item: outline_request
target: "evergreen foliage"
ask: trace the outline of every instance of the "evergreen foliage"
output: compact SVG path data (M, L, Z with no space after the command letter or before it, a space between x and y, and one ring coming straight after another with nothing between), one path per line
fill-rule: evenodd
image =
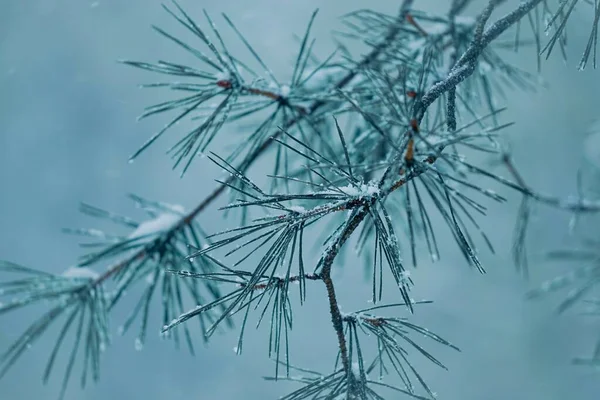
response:
M449 235L463 255L466 265L483 274L485 270L479 259L480 246L494 252L493 245L477 222L486 216L485 201L506 202L505 197L479 182L522 194L513 250L515 265L527 274L527 227L531 208L539 204L580 214L600 211L600 202L579 196L565 199L538 192L521 177L501 133L512 124L502 120L504 88L537 89L536 76L505 61L504 53L526 45L538 55L537 69L557 48L565 55L566 27L575 7L588 8L594 13L593 25L578 68L595 65L600 1L566 0L489 1L473 18L464 15L472 0L451 0L447 11L434 15L416 10L417 2L403 0L396 16L363 9L343 16L345 31L336 33L339 49L321 60L313 52L312 26L318 22L316 10L309 19L289 78L276 77L231 18L222 15L227 29L231 28L253 57L245 61L230 52L211 16L185 10L174 1L164 7L166 15L180 23L180 35L154 27L157 33L197 59L192 66L170 61L121 61L165 79L143 87L174 92L175 98L147 107L140 119L167 112L173 118L131 156L132 161L160 139L170 140L174 168L185 174L195 159L205 156L226 172L212 191L192 210L131 195L131 200L149 216L142 222L83 203L80 211L131 230L126 237L94 229L73 229L66 232L83 237L90 252L60 276L2 261L0 295L10 300L0 304L1 314L36 303L50 303L49 310L31 324L0 357L0 376L4 376L26 349L52 325L63 322L42 379L48 381L57 357L70 345L61 398L79 361L82 385L99 378L101 354L110 343L109 315L127 290L140 282L147 282L120 333L137 330L136 348L143 348L152 298L161 298L163 334L195 352L191 320L199 321L205 341L221 329L233 329L235 321L240 334L236 351L241 354L248 322L269 324L269 355L275 362L274 380L294 380L300 387L283 399L334 399L435 398L435 393L413 364L412 359L418 355L445 369L444 364L426 349L434 342L458 351L451 342L412 322L410 315L428 301L416 301L410 296L414 283L409 271L423 258L440 259L439 236ZM327 296L321 303L331 314L331 328L339 346L332 371L320 373L293 366L289 356L289 333L293 326L293 312L306 301L307 286L323 284ZM370 272L372 308L342 313L331 271L351 244ZM532 297L570 285L577 285L560 307L561 312L586 296L599 283L598 242L589 243L589 249L554 252L551 256L576 258L588 263L530 293ZM240 220L239 226L206 233L195 219L223 195L231 199L223 209ZM212 141L226 126L257 121L229 155L211 152ZM260 157L271 157L270 187L261 187L250 178L249 169ZM382 304L385 276L391 276L397 288L395 304ZM370 49L361 57L351 54L343 43L356 40ZM306 255L306 246L322 234L316 262ZM492 158L506 168L507 178L492 171L486 161ZM600 343L590 358L578 359L578 363L600 365ZM194 128L182 134L176 127L180 120L194 120ZM510 10L496 17L500 5ZM101 274L94 271L100 266L108 266Z

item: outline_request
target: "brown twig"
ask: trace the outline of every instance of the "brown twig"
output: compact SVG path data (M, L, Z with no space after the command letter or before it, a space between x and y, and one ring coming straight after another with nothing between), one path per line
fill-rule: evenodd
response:
M426 37L429 36L428 32L419 25L411 14L407 14L406 17L407 22L418 30L422 35Z

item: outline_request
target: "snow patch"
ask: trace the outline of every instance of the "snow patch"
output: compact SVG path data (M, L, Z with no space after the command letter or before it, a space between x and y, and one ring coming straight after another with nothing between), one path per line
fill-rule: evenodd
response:
M346 69L338 66L333 66L329 67L323 67L316 71L313 69L307 69L303 75L301 80L303 81L308 78L302 86L303 89L310 92L326 90L348 72Z
M160 233L166 231L170 229L180 220L181 216L176 214L166 213L162 213L164 214L159 214L156 218L146 221L140 224L128 237L129 239L133 239L147 236Z
M291 92L291 90L290 86L286 85L282 85L280 89L280 96L285 98L289 96Z
M217 81L226 81L230 80L231 76L231 74L227 71L222 71L218 73L217 73L215 77Z
M343 192L350 196L362 197L373 196L379 193L379 189L378 185L374 180L366 184L362 183L358 186L349 185L340 188Z
M73 266L66 269L62 274L63 277L71 278L88 279L97 279L99 276L99 274L91 269L86 267L81 267Z
M294 212L298 213L302 213L306 212L306 209L304 207L296 205L292 205L294 206L289 206L288 209Z

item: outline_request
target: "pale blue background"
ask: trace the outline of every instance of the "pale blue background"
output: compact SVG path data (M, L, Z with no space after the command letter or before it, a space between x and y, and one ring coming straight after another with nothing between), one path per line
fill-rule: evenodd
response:
M162 99L160 92L140 91L135 86L155 78L114 62L119 58L187 60L180 50L151 31L150 24L175 27L157 0L2 0L0 6L0 258L60 273L81 254L75 239L59 233L61 227L98 226L76 212L79 200L122 213L132 213L131 205L124 195L129 192L190 207L207 193L217 172L206 160L199 160L184 179L179 179L163 151L172 140L162 141L130 166L126 159L165 119L161 117L135 123L143 107ZM598 329L598 321L589 321L572 313L557 318L552 311L559 297L539 302L525 302L522 295L530 285L515 275L509 254L514 214L520 197L509 193L510 204L495 207L483 224L499 250L497 256L482 256L489 275L480 276L467 268L452 242L443 243L444 259L434 267L426 265L414 274L418 284L414 295L439 301L418 314L417 319L463 348L460 354L432 347L432 351L448 364L449 373L419 361L423 375L444 400L530 400L597 399L600 395L600 379L596 372L569 366L570 357L590 354ZM66 398L72 400L138 399L151 400L230 399L269 399L285 393L288 385L263 382L259 377L273 373L266 355L266 340L252 331L241 358L233 354L237 333L219 336L194 358L151 335L143 352L135 352L132 335L116 339L103 360L101 382L83 392L77 388L78 373ZM597 116L600 85L600 71L577 72L575 68L589 29L590 15L575 14L571 26L571 60L565 67L557 53L544 66L543 75L551 87L536 94L511 93L504 121L516 121L516 126L508 130L522 174L539 190L570 195L581 156L581 141L590 119ZM314 26L321 56L332 46L327 34L337 24L335 17L363 6L394 13L398 3L386 0L360 1L272 0L181 0L183 6L197 16L204 7L214 16L226 11L277 73L287 72L296 48L291 33L301 34L314 7L322 9ZM332 366L335 341L322 300L325 293L317 288L305 308L296 310L293 353L295 363L328 372ZM56 377L46 388L40 383L52 337L44 337L0 383L0 400L55 399L61 382ZM536 253L566 243L567 216L541 208L536 214L529 242ZM347 311L367 304L354 294L361 289L366 301L370 289L357 262L348 262L338 281L341 303ZM42 307L17 315L0 318L0 349L4 347ZM534 267L532 282L539 282L562 268L540 263ZM222 223L217 212L206 212L199 220L211 229ZM214 149L238 139L240 134L224 129ZM525 50L512 58L533 72L535 63ZM415 1L423 9L448 8L444 0ZM113 315L114 329L124 320L132 297ZM241 49L237 41L229 40L233 49ZM259 177L264 163L253 171Z

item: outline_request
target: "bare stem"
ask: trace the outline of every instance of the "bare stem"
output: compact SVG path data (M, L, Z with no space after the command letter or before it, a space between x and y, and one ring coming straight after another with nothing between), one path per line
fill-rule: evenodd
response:
M336 333L343 367L347 373L349 370L349 361L347 348L343 326L343 319L338 304L335 292L333 281L329 273L322 275L327 291L332 324Z
M360 224L368 213L368 206L364 206L357 212L353 213L343 232L337 238L325 254L322 260L322 268L320 274L327 290L331 317L331 321L337 336L339 349L343 367L346 373L350 373L350 368L347 348L343 325L343 318L340 311L331 274L332 265L342 246ZM371 203L374 203L374 198Z

